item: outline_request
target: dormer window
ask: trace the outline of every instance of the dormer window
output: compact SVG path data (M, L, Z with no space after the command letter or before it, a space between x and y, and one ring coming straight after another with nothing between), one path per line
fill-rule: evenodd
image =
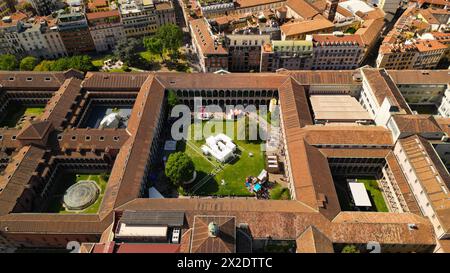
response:
M15 77L9 77L9 81L14 81L15 79Z
M100 141L104 141L105 139L105 137L104 136L100 136L99 139Z

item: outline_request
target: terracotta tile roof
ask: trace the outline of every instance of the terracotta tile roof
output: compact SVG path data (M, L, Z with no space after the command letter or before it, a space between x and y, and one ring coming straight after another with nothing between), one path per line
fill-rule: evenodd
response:
M310 108L308 104L308 100L306 92L303 86L300 85L292 79L288 79L279 89L280 90L279 94L280 99L279 100L281 113L285 129L305 127L303 126L307 125L312 125L313 123L312 117L310 112Z
M41 90L54 91L58 90L65 79L65 76L63 72L24 72L12 71L0 71L0 85L4 88L10 90L34 90L32 91Z
M119 91L139 91L139 90L149 75L149 73L116 73L88 72L82 84L83 89L88 90Z
M236 3L235 6L237 8L246 8L251 7L264 5L274 3L280 2L284 2L286 0L236 0L235 3Z
M361 36L361 38L366 45L369 46L373 45L381 35L381 30L383 29L384 25L384 19L368 19L363 22L361 26L355 33L356 34Z
M198 19L190 21L190 27L193 34L196 42L199 47L204 55L214 54L218 54L227 55L227 50L223 46L215 42L214 38L213 38L208 25L205 18L200 18L202 19Z
M18 141L19 140L40 140L42 139L48 134L52 127L51 123L47 121L34 121L29 124L29 126L25 127L21 130L17 136Z
M369 85L370 85L372 90L379 105L381 106L385 98L388 98L394 106L398 106L399 108L404 110L408 114L412 114L411 110L395 84L393 81L384 69L379 69L364 68L360 69L365 76Z
M361 47L365 46L364 45L360 35L355 34L351 35L338 36L331 34L312 34L313 42L314 43L319 46L325 46L346 45L357 45Z
M331 145L356 145L360 146L364 145L369 146L386 146L390 147L394 145L391 131L381 126L357 126L349 125L345 126L327 125L325 126L307 126L303 128L305 136L305 140L312 145L322 145L326 144Z
M410 189L409 185L395 156L392 151L391 151L387 157L386 156L386 161L389 167L395 178L396 183L399 188L409 210L411 212L418 215L422 215L421 211L413 194Z
M121 16L120 15L118 10L108 10L110 11L106 11L92 12L86 13L87 18L88 22L90 20L94 20L102 18L117 17Z
M439 125L435 119L432 115L394 115L392 118L396 123L400 132L405 133L409 133L413 134L418 133L438 133L443 132Z
M193 225L190 252L193 253L236 253L236 221L235 217L223 216L195 216ZM214 237L210 236L209 231L209 225L211 222L218 226L218 234Z
M450 200L449 196L450 180L450 176L448 172L441 162L434 149L428 141L418 136L415 135L408 138L402 139L401 138L400 143L418 179L425 191L431 204L432 205L441 224L443 231L447 233L450 231Z
M446 118L440 117L439 118L435 118L436 122L438 123L442 130L442 131L447 133L447 135L450 135L450 118Z
M0 216L12 212L15 206L17 201L28 186L33 176L38 169L38 167L46 151L34 146L25 146L12 159L4 171L4 174L0 176Z
M334 253L333 245L330 239L314 226L310 226L298 237L296 241L297 249L296 253Z
M396 84L446 84L450 83L450 72L447 70L387 70L388 73L392 79Z
M304 212L302 208L307 208L299 202L289 201L245 200L215 199L162 199L158 200L146 199L136 199L117 209L149 210L154 209L185 211L188 224L192 226L195 215L225 215L236 216L236 223L247 223L251 229L252 237L256 239L270 237L275 240L295 240L308 228L312 225L316 227L334 243L366 243L370 241L377 241L381 243L414 245L421 244L432 247L436 244L432 227L427 219L408 213L399 214L395 213L376 213L342 212L331 221L316 212ZM415 223L419 229L409 230L408 223Z
M124 129L102 129L80 128L73 128L66 130L60 134L59 146L63 149L72 149L77 150L81 149L94 150L119 150L126 142L131 135Z
M439 50L446 50L447 48L448 47L439 41L435 40L418 40L415 44L416 47L419 52L423 52Z
M46 105L44 113L38 118L42 120L51 122L54 128L62 128L62 126L67 120L68 115L68 111L70 111L73 104L76 99L80 94L81 88L81 80L74 78L66 79L57 92L56 91L50 100Z
M179 89L196 90L201 89L206 90L210 89L225 90L235 89L273 90L277 89L287 78L287 76L274 74L248 73L227 74L199 73L191 73L187 74L177 73L158 73L156 77L160 83L169 89Z
M323 30L330 29L334 27L334 24L328 20L323 18L324 19L320 18L319 19L309 20L297 22L289 23L285 24L280 27L282 33L287 37L292 36L304 34L317 32Z
M153 138L159 119L159 114L161 110L164 93L164 88L153 76L149 76L143 84L136 100L128 124L127 130L132 136L127 140L117 156L116 160L110 175L109 185L106 190L103 202L100 208L100 215L104 215L114 208L134 199L139 197L142 183L148 159L151 155L150 151Z
M319 14L318 10L313 7L312 5L307 2L303 0L289 0L286 2L286 6L292 10L294 12L304 19L310 19L314 18L317 14Z
M355 81L353 77L355 71L347 70L339 71L338 73L331 71L313 71L307 70L309 71L293 71L281 72L290 75L294 79L301 85L353 85L351 84L357 85L361 85L361 83Z

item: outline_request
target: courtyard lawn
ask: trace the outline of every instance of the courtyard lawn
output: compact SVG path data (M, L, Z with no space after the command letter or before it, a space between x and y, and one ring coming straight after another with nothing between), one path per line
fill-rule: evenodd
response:
M145 60L149 62L155 62L159 63L163 61L162 57L160 55L152 53L148 51L141 51L143 52L139 52L139 55Z
M69 214L74 213L97 213L102 201L105 191L109 175L97 174L84 174L66 173L60 177L55 193L48 203L48 207L46 212L55 213ZM97 185L100 189L100 193L95 203L90 206L82 211L68 211L64 208L63 204L62 199L66 190L72 185L82 180L91 180L95 181Z
M362 179L358 178L357 181L359 182L363 182L367 190L369 191L371 199L372 204L375 204L376 210L376 211L381 212L387 212L389 211L381 191L380 190L377 182L375 179L371 179L363 178Z
M10 128L13 128L19 125L21 118L26 117L31 117L33 116L35 118L39 116L44 112L45 108L43 107L27 107L20 104L14 103L10 103L12 104L9 104L4 113L3 118L0 123L0 127L2 127L6 126Z
M279 184L277 184L271 189L270 190L270 198L273 200L290 200L290 193L288 188L283 187Z
M383 196L381 191L378 186L377 180L373 178L364 177L362 178L356 178L358 182L364 183L365 187L368 192L370 200L372 204L372 210L379 212L390 212L386 204ZM350 179L351 177L340 177L335 179L335 186L342 211L355 211L356 209L353 205L351 199L351 194L347 187L346 180L348 178Z
M257 176L264 167L264 155L260 147L261 142L249 143L243 140L237 140L237 121L223 121L219 121L212 121L208 124L213 124L210 132L205 134L201 140L188 139L179 151L184 151L193 159L196 170L199 174L195 182L198 186L193 186L193 195L250 196L254 194L249 192L245 186L245 179L249 176ZM211 156L204 156L200 147L205 143L205 139L210 135L221 131L217 126L224 126L223 132L234 139L234 143L238 146L237 157L230 162L223 164L219 162ZM189 126L188 134L192 136L194 131L201 132L207 122ZM227 122L231 122L234 133L233 137L233 131L226 130L225 125ZM209 179L205 177L209 174Z

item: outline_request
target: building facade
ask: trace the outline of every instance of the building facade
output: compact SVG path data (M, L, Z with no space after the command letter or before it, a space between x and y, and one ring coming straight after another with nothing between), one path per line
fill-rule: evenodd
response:
M89 25L89 29L97 52L109 51L115 48L116 43L120 40L125 38L125 32L121 21L119 12L116 10L112 10L110 11L104 11L92 13L87 13L87 20Z

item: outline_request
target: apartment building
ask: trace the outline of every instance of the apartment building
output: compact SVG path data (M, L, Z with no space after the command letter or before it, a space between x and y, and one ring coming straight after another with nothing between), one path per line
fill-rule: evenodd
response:
M286 41L273 41L269 44L263 45L261 55L261 63L260 72L274 72L281 68L292 70L307 70L311 69L312 65L313 44L312 41L302 40L290 40Z
M9 16L3 17L0 23L0 54L11 54L20 56L25 52L21 45L18 38L18 33L22 30L23 26L23 19L27 18L27 15L23 13L18 12Z
M154 2L151 0L136 1L132 0L124 0L120 6L120 12L126 37L141 37L155 33L158 27L167 23L175 23L175 14L172 3L170 1L166 2Z
M261 53L262 47L265 44L270 43L270 35L244 34L236 34L234 35L228 35L225 37L224 46L228 52L228 67L229 71L243 71L241 72L250 71L254 71L256 72L260 70Z
M322 19L308 20L289 23L285 24L281 26L281 40L304 40L308 34L327 33L331 33L334 29L334 24L328 20L322 17Z
M36 18L31 18L24 22L21 30L18 34L19 42L26 53L35 57L49 59L62 57L67 55L67 53L56 25L54 25L55 20L49 20L44 17L38 17Z
M441 36L431 33L438 33L446 28L450 16L450 12L443 10L418 9L412 6L405 11L396 23L393 29L387 35L384 39L380 47L376 61L377 67L383 67L389 69L431 69L435 68L448 50L448 46L439 39L433 38Z
M70 55L89 52L95 51L95 45L90 32L88 23L84 13L69 13L67 14L60 14L58 17L58 22L57 22L60 35L68 54Z
M394 149L394 153L401 167L403 173L416 200L423 215L428 217L434 228L435 233L438 239L448 239L450 236L450 220L448 213L450 210L450 203L448 183L450 179L448 172L443 165L432 144L426 139L420 136L415 135L398 141Z
M447 50L447 46L436 40L414 40L401 44L384 44L380 47L379 54L376 61L377 67L383 67L387 69L431 69L436 67L444 55Z
M205 18L201 18L190 22L190 30L192 37L193 47L199 59L199 63L203 72L214 72L220 70L228 70L228 52L218 40L212 34L208 23Z
M108 51L114 49L117 42L125 37L125 33L123 25L120 18L120 14L118 10L112 10L108 11L103 11L91 13L86 14L90 32L97 52L101 52Z
M312 70L332 70L355 69L359 66L364 56L364 43L359 35L345 35L342 33L335 33L333 34L316 34L307 36L307 40L311 41L313 45L313 51Z

